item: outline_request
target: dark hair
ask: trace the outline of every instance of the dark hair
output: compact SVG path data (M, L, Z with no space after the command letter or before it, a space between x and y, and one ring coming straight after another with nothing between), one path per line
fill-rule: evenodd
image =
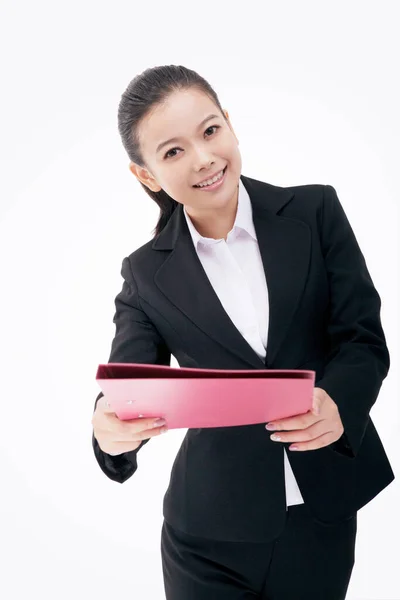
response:
M118 110L118 128L126 151L131 161L142 167L147 168L143 159L138 138L138 126L142 119L154 108L165 101L170 93L191 88L195 88L205 93L217 105L226 121L225 116L217 95L209 83L196 72L181 65L166 65L147 69L142 73L138 75L131 81L121 97ZM141 182L140 183L147 194L156 202L160 209L160 214L158 222L153 232L154 237L162 231L178 204L174 199L162 189L158 192L154 192Z

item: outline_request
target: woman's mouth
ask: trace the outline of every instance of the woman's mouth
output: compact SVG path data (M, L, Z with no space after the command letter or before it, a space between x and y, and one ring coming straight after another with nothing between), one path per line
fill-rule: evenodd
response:
M221 187L221 186L225 180L226 176L227 166L225 166L225 168L218 175L219 179L218 180L209 185L202 185L204 186L194 185L193 187L196 189L204 191L212 191L216 189ZM221 175L222 172L222 177Z

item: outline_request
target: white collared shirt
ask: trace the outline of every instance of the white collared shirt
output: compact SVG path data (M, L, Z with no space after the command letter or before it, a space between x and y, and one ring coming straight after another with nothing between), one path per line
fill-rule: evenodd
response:
M226 240L202 237L194 226L184 206L183 210L196 252L215 292L227 313L239 331L261 359L265 361L269 318L268 289L252 216L252 208L250 198L243 182L239 179L238 207L234 224ZM300 504L304 501L287 457L286 448L284 449L285 484L287 505ZM266 430L266 436L272 433Z

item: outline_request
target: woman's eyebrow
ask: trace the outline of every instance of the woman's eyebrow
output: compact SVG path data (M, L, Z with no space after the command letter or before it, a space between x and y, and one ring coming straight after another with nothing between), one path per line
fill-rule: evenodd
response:
M175 138L170 138L170 139L161 143L157 146L156 153L157 153L166 145L170 143L179 141L180 137L173 137ZM219 118L218 115L212 114L207 117L198 125L197 129L201 128L206 122L210 120L215 118Z

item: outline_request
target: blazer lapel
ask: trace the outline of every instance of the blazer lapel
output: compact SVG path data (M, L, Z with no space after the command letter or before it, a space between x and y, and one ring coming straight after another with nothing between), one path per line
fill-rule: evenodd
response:
M241 334L225 311L206 274L195 250L183 212L183 206L179 203L167 225L151 245L154 250L172 250L156 273L154 281L163 294L198 327L216 342L234 354L251 367L256 369L271 368L294 315L306 282L311 244L311 234L309 226L304 222L277 216L278 211L293 198L295 192L240 175L241 179L250 196L253 212L253 219L267 283L269 299L269 322L265 362L261 359Z

